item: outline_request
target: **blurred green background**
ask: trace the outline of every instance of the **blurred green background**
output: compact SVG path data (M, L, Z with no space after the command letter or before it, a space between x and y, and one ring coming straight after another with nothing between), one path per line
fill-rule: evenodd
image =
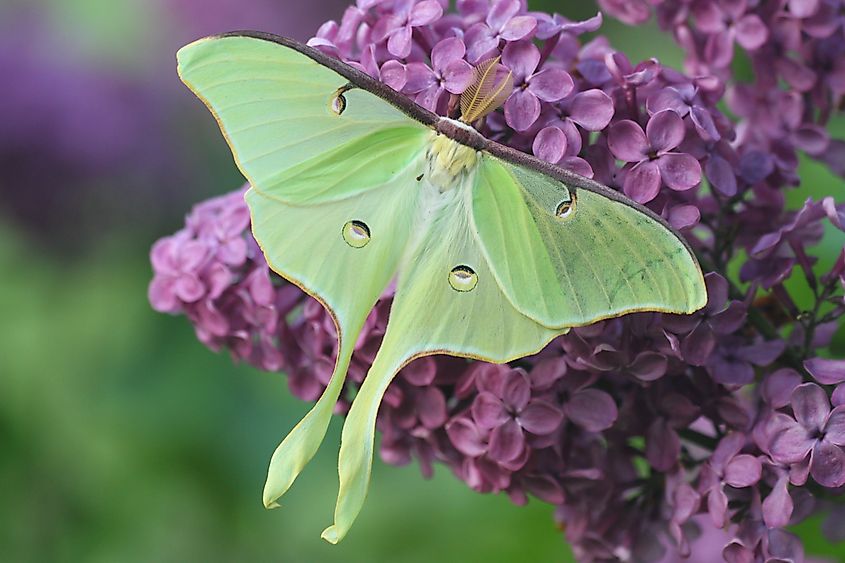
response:
M0 91L0 462L0 561L394 561L571 561L571 556L552 520L552 508L536 501L517 508L503 496L477 495L441 467L430 482L422 479L416 466L395 469L376 460L369 499L350 536L337 548L322 542L318 534L330 521L336 490L335 464L340 420L336 421L324 447L277 511L264 511L259 498L269 456L279 440L309 408L289 394L284 377L233 364L225 354L214 355L198 343L187 320L155 314L147 304L148 250L154 239L177 230L191 204L238 187L242 183L211 117L176 80L174 54L179 46L202 35L239 28L262 29L306 40L323 20L341 17L345 1L295 2L279 0L0 0L0 69L6 77ZM678 67L682 59L673 45L654 29L633 30L609 21L602 31L634 60L654 56ZM842 193L843 185L820 166L805 162L805 183L815 196ZM531 8L557 11L573 19L594 14L592 3L561 0L531 3ZM835 554L809 526L803 527L812 553ZM842 240L831 237L826 243L826 258L831 261ZM791 196L798 203L811 192L805 189Z

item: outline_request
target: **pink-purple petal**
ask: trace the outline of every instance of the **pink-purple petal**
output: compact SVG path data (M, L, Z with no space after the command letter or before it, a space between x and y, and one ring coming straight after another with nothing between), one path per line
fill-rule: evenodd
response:
M723 158L714 154L707 161L705 165L705 173L711 185L720 193L726 196L731 197L737 193L737 186L736 175L731 165Z
M833 409L828 417L826 425L824 429L824 440L840 446L845 446L845 405L840 405Z
M612 99L604 91L597 89L591 89L577 94L572 97L569 107L569 115L570 119L588 131L599 131L607 127L614 114L614 107Z
M801 375L793 369L789 368L781 368L765 377L761 385L761 394L763 398L768 404L774 408L782 408L789 404L793 390L803 381Z
M798 463L806 457L815 444L816 440L810 437L805 429L799 423L794 423L775 433L768 448L772 456L776 461L783 463Z
M437 0L425 0L416 4L411 11L409 19L409 25L416 27L430 24L441 18L443 14L443 8Z
M406 58L411 53L412 41L412 27L407 25L400 28L390 35L388 42L388 51L397 57L402 58Z
M520 8L519 0L496 0L490 8L486 18L486 22L489 27L494 30L499 31L519 12Z
M769 36L767 27L757 14L747 14L738 21L736 25L736 37L737 41L744 49L751 50L755 50L761 47L765 43Z
M835 488L845 485L845 452L841 447L829 442L825 440L820 440L813 449L810 465L810 473L815 481L824 487Z
M812 358L804 362L804 367L817 382L826 385L834 385L845 382L845 360L817 358Z
M546 401L538 399L533 399L518 415L517 420L526 431L539 435L548 435L555 431L560 425L563 419L563 414L559 408L552 404Z
M459 37L451 37L443 40L436 44L432 50L431 58L432 66L435 70L440 70L444 69L450 64L456 61L462 60L466 53L466 48L464 43Z
M531 76L537 68L541 55L539 49L532 43L528 41L521 41L507 44L503 50L502 55L502 63L513 72L515 83L519 83Z
M385 62L381 69L380 68L381 79L386 85L397 91L401 91L406 86L407 78L407 73L406 66L398 61L392 59Z
M474 78L474 71L473 67L463 60L456 60L449 64L443 72L442 76L443 80L443 87L450 92L454 94L459 94L464 92L471 84Z
M525 372L521 369L516 369L511 371L509 377L506 379L501 397L502 402L511 412L515 412L519 411L527 405L531 397L531 390L529 380Z
M787 475L780 477L772 490L762 503L762 514L764 522L768 527L775 528L782 528L787 526L790 520L794 508L793 501L789 493L788 488L789 480Z
M525 90L517 90L510 96L505 104L505 117L508 124L517 131L524 131L530 128L536 121L540 115L541 105L537 97L532 93Z
M599 432L612 426L618 415L616 404L612 397L603 391L591 388L576 392L564 406L564 414L572 422L591 432Z
M465 455L472 457L476 457L484 454L487 450L487 445L481 432L470 420L463 418L458 418L453 420L446 425L446 431L449 438L456 449Z
M676 431L668 425L667 421L662 418L657 418L649 427L646 434L646 456L648 460L655 469L662 472L669 472L675 465L680 455L681 446L679 437Z
M725 466L724 479L727 484L733 487L740 488L752 486L760 480L762 472L762 465L760 461L757 457L747 454L741 454L736 456Z
M491 429L501 425L510 419L501 400L496 396L487 392L482 392L477 395L472 404L471 411L473 419L480 428L487 429Z
M646 136L652 149L659 154L669 151L680 145L684 138L685 134L685 127L682 119L676 112L669 110L663 110L653 115L646 125Z
M500 462L507 462L515 459L522 454L525 447L525 440L523 431L519 424L513 419L510 419L503 424L495 428L490 435L488 456L493 459Z
M626 195L638 203L646 203L654 199L659 192L661 184L661 178L660 171L657 165L654 161L642 161L629 170L625 178L623 185L623 190Z
M567 144L567 139L563 132L558 127L546 127L539 132L536 136L533 143L532 151L534 155L543 160L556 165L562 159L566 152Z
M709 491L707 502L708 510L711 520L716 527L721 529L727 524L727 512L728 500L726 495L721 486L717 486Z
M814 383L805 383L795 388L791 398L791 404L795 418L806 430L812 432L821 430L824 426L830 412L830 405L828 397L824 390Z
M537 20L532 16L517 16L508 22L501 31L500 36L506 41L516 41L526 39L537 29Z
M639 162L648 156L649 149L649 145L646 135L638 124L630 120L621 120L610 127L608 134L608 147L616 158L628 162Z
M574 83L571 77L566 71L556 68L547 68L533 75L530 79L528 89L541 100L547 102L555 102L561 100L571 92L574 87Z
M676 153L667 153L659 157L656 161L660 172L660 176L669 188L678 191L684 191L692 188L699 184L701 177L701 168L699 162L692 156L688 154Z
M404 90L409 93L415 94L423 91L436 84L436 77L433 71L426 64L418 62L411 62L406 67L406 78Z

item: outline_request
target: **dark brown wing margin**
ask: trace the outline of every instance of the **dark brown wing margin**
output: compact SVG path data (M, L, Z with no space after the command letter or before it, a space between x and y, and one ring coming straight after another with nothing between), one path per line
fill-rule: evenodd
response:
M480 151L485 151L492 155L505 161L537 171L565 184L570 189L575 188L586 189L633 208L656 221L673 233L684 245L693 259L698 263L694 252L684 237L663 218L646 207L634 202L623 194L595 181L539 159L533 156L485 138L477 131L459 126L420 106L407 97L363 72L314 48L292 39L268 33L255 31L235 31L213 36L215 38L238 37L247 37L272 42L299 52L342 76L355 86L368 91L389 103L413 119L462 144Z

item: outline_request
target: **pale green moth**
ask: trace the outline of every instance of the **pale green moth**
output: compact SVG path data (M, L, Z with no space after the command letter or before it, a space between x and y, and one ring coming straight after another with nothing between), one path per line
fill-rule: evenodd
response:
M252 214L253 232L273 270L319 300L333 316L339 337L339 353L332 379L320 400L279 445L272 458L264 491L264 505L273 508L315 452L324 436L346 374L355 343L367 316L390 282L397 283L385 339L344 423L339 459L340 487L333 524L322 535L333 544L344 538L364 502L371 470L376 416L382 396L397 371L416 357L442 353L502 364L539 351L554 338L575 327L636 311L690 313L704 306L707 298L701 270L689 246L660 217L605 186L488 140L468 125L497 107L510 89L508 79L496 79L496 60L479 66L477 83L464 97L462 122L435 115L362 72L295 41L262 33L242 32L202 39L178 51L179 76L214 112L239 167L252 186L245 196Z

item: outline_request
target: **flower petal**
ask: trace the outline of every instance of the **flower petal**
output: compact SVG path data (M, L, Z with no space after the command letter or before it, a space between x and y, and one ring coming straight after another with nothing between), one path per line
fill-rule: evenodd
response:
M423 426L431 430L435 430L439 428L446 422L448 415L446 399L442 391L437 387L425 387L420 390L416 398L416 408L419 419Z
M628 162L639 162L648 156L649 146L646 135L638 124L630 120L622 120L612 125L608 133L608 147L616 158Z
M531 16L518 16L509 21L502 30L500 36L506 41L514 41L526 39L537 29L537 19Z
M748 487L754 485L760 480L762 472L762 465L760 461L757 457L747 454L741 454L736 456L729 462L725 468L724 479L727 484L733 487L738 488Z
M517 420L524 429L533 434L541 435L548 435L555 431L560 425L563 419L563 414L560 409L551 403L538 399L534 399L521 411L517 418Z
M413 62L406 65L406 81L404 89L405 92L414 94L422 92L432 86L436 85L437 81L434 72L425 63Z
M500 399L491 393L487 392L481 392L474 398L471 408L472 418L479 427L483 429L490 429L495 428L505 423L510 417L506 411L504 405Z
M577 94L573 97L569 106L569 118L588 131L599 131L604 129L610 122L614 114L614 107L612 99L604 91L597 89L591 89Z
M828 417L827 423L824 429L824 440L840 446L845 446L845 405L840 405L833 409Z
M761 387L761 394L764 400L773 408L782 408L789 404L791 396L794 390L802 381L801 375L796 371L790 368L782 368L766 376L763 381Z
M650 426L646 435L646 456L648 460L655 469L662 472L667 472L675 466L680 455L680 439L677 433L668 424L664 419L658 417Z
M810 437L805 429L799 423L794 423L787 426L774 434L768 449L775 461L788 464L797 463L803 460L814 446L816 440Z
M747 14L738 21L736 25L736 38L738 43L746 50L754 50L759 48L765 43L769 36L768 29L758 15L754 14Z
M845 485L845 451L840 447L825 440L820 440L813 449L810 465L810 472L814 480L823 486L831 488L835 488Z
M727 160L713 153L707 161L705 168L705 174L710 183L717 191L726 196L734 196L737 192L736 176L730 164Z
M490 9L486 18L486 22L489 27L494 30L499 31L519 12L520 8L519 0L496 0Z
M539 49L532 43L528 41L521 41L507 44L502 52L502 64L512 71L515 84L520 84L533 74L537 68L541 57Z
M431 56L432 66L435 70L443 70L451 63L463 59L466 53L466 48L464 43L459 37L449 37L437 43L432 50Z
M409 19L409 25L416 27L430 24L441 18L443 14L443 9L440 3L436 0L425 0L416 4L412 10Z
M661 177L668 187L677 191L682 191L690 189L698 185L701 179L701 168L699 163L695 158L688 154L674 153L668 153L659 157L656 161L661 174Z
M547 68L533 75L530 79L529 86L529 90L537 96L540 100L547 102L555 102L560 100L569 94L574 89L574 83L570 75L565 70L554 68Z
M526 406L531 397L531 391L529 379L523 369L515 369L511 371L504 385L501 398L504 405L513 412L517 412Z
M445 89L454 94L459 94L464 92L472 82L474 78L474 71L473 67L463 60L457 60L449 64L443 72L443 85Z
M507 462L515 459L521 455L525 447L525 442L523 430L515 420L511 419L496 428L492 431L490 438L488 455L494 460L500 462Z
M665 374L668 366L668 361L665 355L656 352L648 351L639 353L634 361L628 366L628 371L638 379L642 381L653 381L658 379Z
M788 491L789 476L785 474L779 478L773 489L765 499L762 504L762 513L765 524L771 528L782 528L787 526L792 515L794 507L792 499Z
M824 427L830 411L830 405L828 397L823 389L814 383L805 383L797 387L793 392L791 399L791 403L794 415L796 419L807 431L812 432L819 431Z
M533 93L523 90L517 90L510 96L505 104L505 114L506 122L517 131L524 131L530 128L536 121L540 115L541 107L540 101Z
M727 523L727 511L728 499L721 485L718 485L709 492L707 501L708 507L708 512L714 525L719 529L724 528Z
M465 455L472 457L476 457L484 454L487 450L487 446L484 442L482 433L469 419L461 417L452 420L446 426L446 431L450 440L457 450Z
M706 364L712 353L716 345L716 339L708 322L702 322L697 325L693 331L684 338L681 345L681 350L684 360L690 364L696 366L702 366Z
M546 127L537 134L533 143L533 154L544 161L556 164L562 159L566 151L567 145L567 139L563 132L557 127Z
M388 51L395 56L399 58L406 58L411 53L412 39L412 27L409 25L405 25L391 34L388 40Z
M598 389L588 388L575 393L564 406L564 413L569 420L587 430L593 432L599 432L611 427L616 420L618 415L616 403L610 395Z
M659 153L667 152L680 145L684 138L685 134L685 127L682 119L676 112L669 110L663 110L653 115L646 125L646 136L651 146L651 149Z
M817 358L812 358L804 362L804 366L814 379L820 383L826 385L834 385L845 382L845 360L840 360Z
M638 203L646 203L654 199L659 192L661 184L660 179L660 172L656 163L652 161L644 161L639 163L629 170L625 178L623 185L623 192Z

